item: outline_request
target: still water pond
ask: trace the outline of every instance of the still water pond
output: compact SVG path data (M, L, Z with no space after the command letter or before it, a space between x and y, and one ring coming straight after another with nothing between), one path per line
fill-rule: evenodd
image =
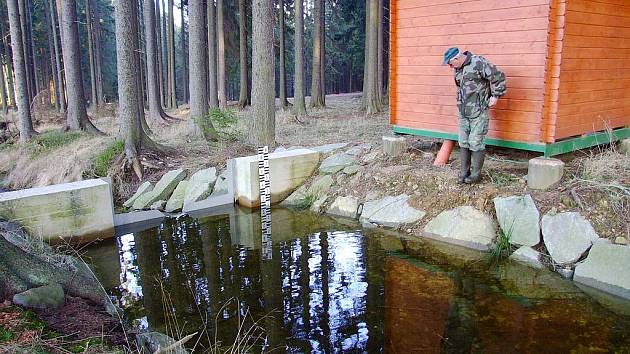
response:
M251 352L374 352L407 353L411 352L484 353L527 352L535 353L590 352L630 352L630 308L627 303L587 295L571 283L550 272L540 272L508 262L493 266L483 255L450 246L373 231L365 231L351 222L276 208L272 215L273 242L269 250L261 243L260 214L236 210L230 214L195 219L187 218L171 219L152 229L121 235L114 240L93 247L88 253L102 282L136 325L176 336L201 331L189 344L201 352L213 342L225 349L240 339L243 347L252 343Z

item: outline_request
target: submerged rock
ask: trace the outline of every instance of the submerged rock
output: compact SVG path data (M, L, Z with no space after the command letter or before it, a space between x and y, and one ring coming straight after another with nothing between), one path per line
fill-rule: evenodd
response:
M154 189L154 185L151 182L147 181L140 186L134 195L125 202L124 201L123 207L127 208L131 207L138 198L146 193L150 192Z
M418 210L410 206L408 202L410 196L403 194L395 197L388 196L381 199L367 202L363 205L360 220L363 224L364 221L389 227L397 227L403 224L408 224L416 222L422 219L426 214L424 211Z
M185 194L189 184L189 181L181 181L177 186L168 201L165 208L165 212L170 213L179 211L182 209L184 202Z
M339 153L331 156L325 159L319 167L319 171L323 174L334 174L342 170L348 166L350 166L356 163L356 159L354 156L343 153Z
M163 176L151 192L146 193L138 198L133 204L133 210L147 209L155 202L159 200L167 200L180 182L186 178L187 172L181 168L176 170L170 171Z
M513 253L510 257L510 259L537 269L542 269L545 267L540 260L540 252L537 251L528 246L522 246Z
M327 210L327 213L333 215L356 219L359 205L358 199L353 197L338 197Z
M488 250L492 244L496 236L497 228L491 217L477 210L471 206L462 206L441 213L435 218L428 223L424 229L427 237L433 238L442 241L457 244L466 247L481 250Z
M64 291L61 285L55 283L30 289L24 292L14 295L12 302L20 306L36 309L53 309L61 307L65 301Z
M499 224L504 234L509 237L509 243L524 246L536 246L540 241L540 225L539 227L540 214L533 200L529 194L524 196L515 196L504 198L498 197L494 199L494 203L497 217Z
M615 295L630 300L630 247L619 245L615 245L604 242L595 242L588 255L585 261L577 265L575 269L574 281Z
M185 190L184 204L187 205L191 203L206 199L212 192L217 179L216 168L210 166L210 168L198 171L190 178L186 191Z
M583 255L599 237L589 222L578 213L574 212L567 212L554 215L547 214L543 216L542 225L543 240L553 260L560 265L565 265L573 263L580 259Z

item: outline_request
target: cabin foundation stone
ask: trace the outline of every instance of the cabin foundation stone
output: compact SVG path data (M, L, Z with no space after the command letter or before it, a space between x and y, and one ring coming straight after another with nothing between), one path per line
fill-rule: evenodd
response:
M404 137L394 136L383 136L382 140L383 146L383 151L385 155L392 157L401 156L406 150L406 140Z
M548 158L540 157L529 160L528 173L527 178L528 188L536 190L546 190L557 184L562 178L564 170L564 162L554 158Z

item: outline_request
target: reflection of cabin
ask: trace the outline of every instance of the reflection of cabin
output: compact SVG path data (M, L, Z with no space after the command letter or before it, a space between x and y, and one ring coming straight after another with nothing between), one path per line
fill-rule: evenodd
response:
M488 144L542 152L546 155L554 155L606 142L610 135L603 131L612 127L615 139L630 137L630 5L630 1L619 0L391 0L391 6L390 121L396 133L408 134L457 140L457 111L455 101L455 90L451 69L441 65L443 51L452 46L484 56L501 68L508 77L508 93L491 113Z

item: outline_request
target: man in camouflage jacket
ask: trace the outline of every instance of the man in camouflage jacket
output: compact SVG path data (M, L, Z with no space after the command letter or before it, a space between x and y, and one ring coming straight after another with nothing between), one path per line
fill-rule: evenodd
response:
M468 51L461 53L458 48L449 48L444 55L444 63L454 69L455 81L457 88L457 102L459 113L459 139L461 166L459 177L459 183L477 183L481 178L481 171L485 157L485 136L488 132L489 116L488 112L506 92L506 81L504 73L482 56L474 55Z

